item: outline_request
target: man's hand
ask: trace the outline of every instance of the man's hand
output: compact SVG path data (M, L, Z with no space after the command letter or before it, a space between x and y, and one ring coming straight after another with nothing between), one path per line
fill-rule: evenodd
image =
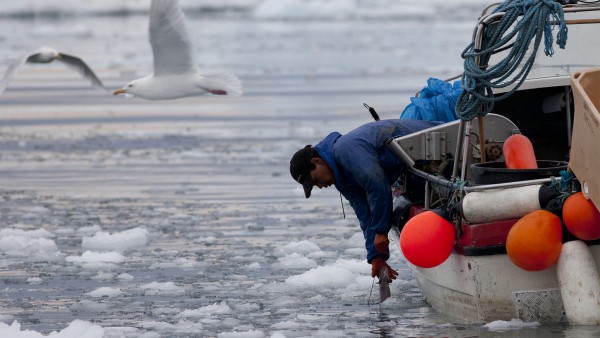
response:
M397 278L398 273L389 266L384 259L380 258L376 258L371 262L372 268L372 277L376 277L375 276L379 277L379 273L381 269L387 269L387 272L390 279L389 282L390 283Z
M387 234L383 235L384 234L376 234L376 235L374 239L374 246L377 252L385 256L389 256L389 240Z

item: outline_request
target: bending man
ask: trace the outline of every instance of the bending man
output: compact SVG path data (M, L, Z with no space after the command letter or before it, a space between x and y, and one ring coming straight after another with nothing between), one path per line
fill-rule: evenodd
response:
M407 135L439 124L428 121L394 119L371 122L361 126L344 135L337 132L331 133L315 146L308 145L296 152L290 162L290 173L294 180L303 185L306 198L310 197L313 186L324 188L334 185L337 189L350 203L355 212L364 235L367 254L367 262L372 265L372 277L379 276L380 269L387 268L390 279L396 279L397 273L387 263L389 256L389 244L388 235L391 225L393 208L391 186L400 177L406 166L385 146L385 141L392 137Z

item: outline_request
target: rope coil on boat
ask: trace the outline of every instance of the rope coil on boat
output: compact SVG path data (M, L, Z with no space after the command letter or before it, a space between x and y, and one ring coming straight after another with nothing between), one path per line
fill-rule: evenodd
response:
M464 72L461 79L461 86L463 91L458 99L456 106L457 115L463 120L469 121L478 116L483 116L491 112L495 102L506 98L514 93L523 82L532 68L542 38L544 38L544 51L547 56L551 56L555 53L552 46L553 40L551 20L559 26L556 41L559 47L564 49L567 39L567 30L562 6L554 0L508 0L498 6L492 13L504 13L503 17L496 23L487 25L484 33L484 37L479 50L475 48L475 41L471 42L461 54L464 60ZM502 60L493 66L487 65L491 56L510 47L508 55ZM505 94L495 97L492 88L503 88L516 83L515 87ZM524 62L523 61L532 42L533 50Z

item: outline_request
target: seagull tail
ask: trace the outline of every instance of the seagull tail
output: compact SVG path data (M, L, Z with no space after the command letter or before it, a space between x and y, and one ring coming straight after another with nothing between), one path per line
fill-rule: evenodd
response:
M242 86L241 80L236 76L230 73L225 72L213 75L209 75L204 78L205 86L209 88L209 92L216 95L241 96L243 91Z

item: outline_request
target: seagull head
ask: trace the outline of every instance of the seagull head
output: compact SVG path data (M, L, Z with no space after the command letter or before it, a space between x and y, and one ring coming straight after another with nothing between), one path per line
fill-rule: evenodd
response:
M39 49L37 53L38 53L36 62L41 63L48 63L54 60L62 59L61 58L61 56L58 50L55 49L50 47L43 47Z
M142 84L139 78L138 80L134 80L127 83L121 88L117 89L113 91L113 95L125 94L125 97L132 97L138 94L138 92L143 86L143 82Z

